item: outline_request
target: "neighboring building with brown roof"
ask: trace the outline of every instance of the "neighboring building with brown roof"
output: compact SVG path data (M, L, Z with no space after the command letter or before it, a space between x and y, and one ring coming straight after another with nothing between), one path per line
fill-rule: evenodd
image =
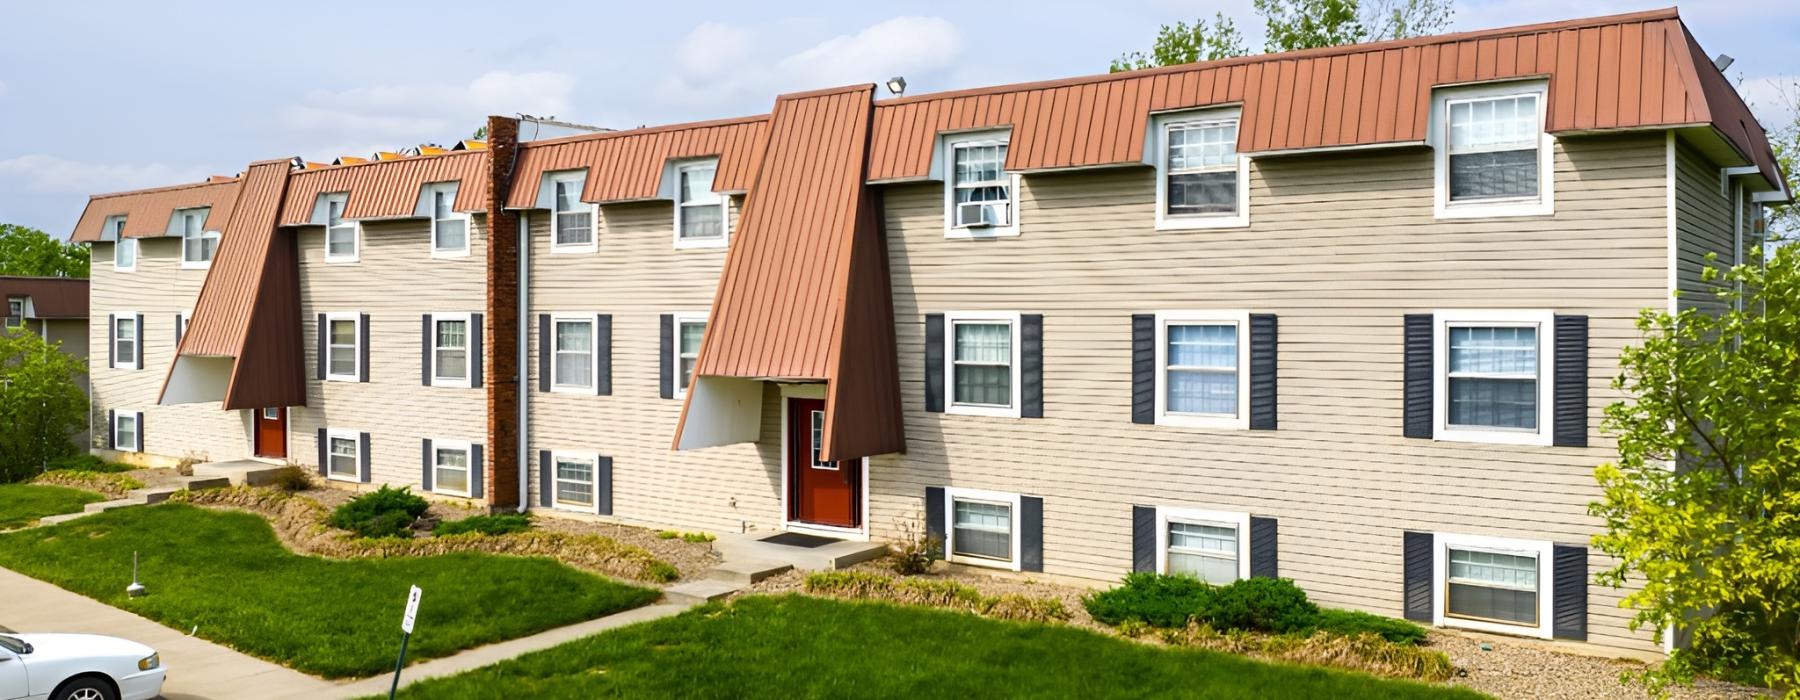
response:
M1617 455L1597 427L1640 308L1712 308L1700 270L1708 252L1739 262L1760 251L1762 204L1790 200L1761 128L1670 10L884 100L867 84L780 96L769 115L518 142L516 121L491 118L489 142L395 158L257 162L235 181L96 197L75 234L95 247L93 316L112 318L109 348L129 334L142 341L95 364L96 408L134 421L124 448L163 458L285 458L357 488L389 482L496 507L651 526L726 532L783 530L883 540L922 520L954 563L1109 582L1130 570L1185 571L1217 582L1245 576L1289 576L1320 602L1441 624L1641 651L1656 648L1648 633L1628 632L1619 591L1589 581L1609 560L1588 549L1594 466ZM210 272L179 263L214 230ZM193 308L192 334L158 319ZM124 251L137 267L100 264Z
M0 276L0 299L6 306L0 309L0 326L6 331L24 331L38 335L61 351L84 361L88 358L89 279L49 277ZM84 375L76 380L85 393L89 391L89 378ZM73 437L79 445L87 440L87 431Z

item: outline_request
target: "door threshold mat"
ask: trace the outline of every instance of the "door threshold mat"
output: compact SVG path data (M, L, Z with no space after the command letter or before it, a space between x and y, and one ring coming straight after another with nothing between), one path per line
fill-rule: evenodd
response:
M757 541L773 544L805 548L814 548L841 541L837 539L795 532L783 532Z

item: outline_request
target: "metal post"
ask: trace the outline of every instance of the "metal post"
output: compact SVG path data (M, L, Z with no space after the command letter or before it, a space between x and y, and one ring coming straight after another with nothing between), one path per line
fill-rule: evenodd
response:
M392 682L388 696L389 700L393 700L397 691L399 679L404 663L407 648L411 632L403 632L403 641L397 661Z

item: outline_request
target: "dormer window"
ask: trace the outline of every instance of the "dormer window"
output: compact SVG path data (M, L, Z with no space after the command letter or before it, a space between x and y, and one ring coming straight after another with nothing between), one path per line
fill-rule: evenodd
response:
M343 218L347 208L347 193L337 193L325 196L325 261L330 262L355 262L359 260L360 236L360 223Z
M1018 235L1015 197L1018 183L1017 175L1004 171L1008 148L1008 134L1002 133L963 134L946 137L944 161L946 168L946 203L947 237L960 238Z
M138 251L138 240L125 238L124 232L125 216L110 216L105 222L103 228L103 240L114 240L114 269L118 272L134 272Z
M1159 138L1154 162L1158 170L1156 224L1160 230L1235 227L1248 226L1248 159L1236 150L1240 119L1237 109L1215 110L1157 115L1153 121Z
M1545 84L1514 84L1440 90L1434 100L1431 138L1436 150L1436 208L1438 217L1546 215L1553 213L1553 185L1551 167L1552 139L1544 132Z
M182 237L183 268L204 268L209 267L217 247L220 235L218 231L205 231L205 224L210 208L209 207L179 210L174 213L174 224Z
M552 236L553 250L570 251L591 251L595 249L594 218L594 207L580 200L585 181L585 173L578 171L551 176Z
M675 213L675 246L679 248L720 247L727 245L728 227L727 198L713 191L717 168L716 159L679 165L676 170L678 183Z
M457 193L457 182L446 182L426 186L431 223L431 244L433 257L465 257L469 253L468 215L454 211L454 205Z

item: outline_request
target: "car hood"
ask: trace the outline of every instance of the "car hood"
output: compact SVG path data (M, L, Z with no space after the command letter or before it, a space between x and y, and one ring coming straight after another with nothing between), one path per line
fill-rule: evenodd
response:
M34 662L67 659L90 659L115 656L135 661L154 653L154 649L139 643L114 637L82 634L12 634L17 638L32 645L33 651L27 658Z

